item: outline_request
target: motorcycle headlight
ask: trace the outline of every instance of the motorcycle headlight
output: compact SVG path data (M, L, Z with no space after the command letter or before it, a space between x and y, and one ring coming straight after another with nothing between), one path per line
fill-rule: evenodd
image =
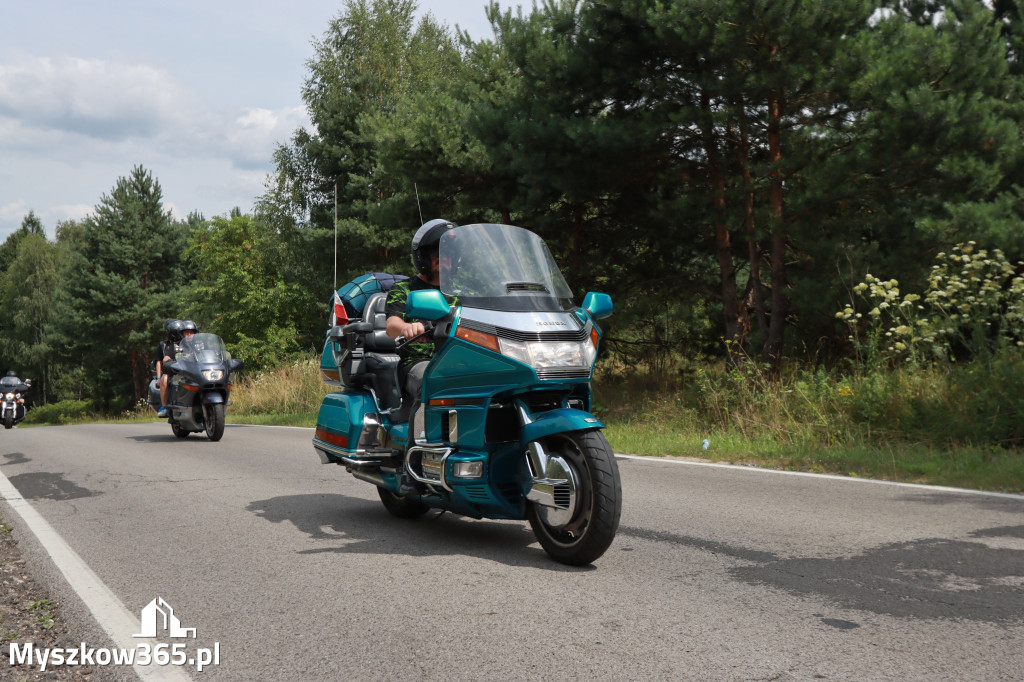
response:
M9 392L4 395L5 399L9 400L13 400L14 398L14 394L13 392Z
M206 369L202 370L202 374L206 380L211 381L217 381L221 380L224 376L224 370L220 369Z
M531 366L536 369L573 368L589 368L595 360L597 351L590 339L579 342L558 341L524 342L499 338L498 342L502 354Z
M536 370L590 368L596 359L599 333L591 327L589 337L581 341L517 341L466 328L459 328L456 333L456 337L499 353L505 356L531 366Z

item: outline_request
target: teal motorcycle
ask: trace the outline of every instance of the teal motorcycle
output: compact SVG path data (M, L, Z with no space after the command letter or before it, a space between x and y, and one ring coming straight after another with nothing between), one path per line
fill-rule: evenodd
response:
M541 546L559 563L585 566L600 557L613 542L621 514L621 481L613 452L602 432L603 423L591 413L591 377L602 333L596 322L612 313L612 299L606 294L589 292L578 307L545 242L533 232L509 225L479 224L451 228L442 238L439 246L440 290L412 291L407 302L407 315L424 323L438 348L426 367L419 396L403 395L398 372L401 346L421 339L391 339L385 332L385 292L370 296L359 320L330 328L321 361L323 378L341 390L323 398L312 443L322 462L341 465L356 478L375 485L385 508L397 517L414 519L435 508L475 518L528 520Z

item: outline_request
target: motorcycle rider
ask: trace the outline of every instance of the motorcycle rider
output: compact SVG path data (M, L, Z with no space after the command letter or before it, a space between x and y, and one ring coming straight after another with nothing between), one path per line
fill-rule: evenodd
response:
M167 338L159 343L154 356L157 378L157 384L160 390L161 405L158 411L158 417L163 418L168 416L166 406L167 405L169 376L163 370L163 365L173 360L176 354L176 347L182 340L183 322L177 319L167 318L164 327Z
M417 272L416 277L395 284L388 294L386 304L386 333L393 338L403 337L407 340L425 332L422 322L406 319L405 313L408 296L412 291L433 289L440 290L440 278L439 245L442 235L457 225L453 222L438 218L423 224L416 232L411 242L412 260ZM404 390L403 401L406 395L411 397L414 401L418 398L426 365L437 349L432 339L424 338L402 347L399 353L401 359L398 369L399 381Z
M198 327L192 320L185 320L182 324L182 339L183 343L187 342L190 347L192 339L197 332L198 334Z

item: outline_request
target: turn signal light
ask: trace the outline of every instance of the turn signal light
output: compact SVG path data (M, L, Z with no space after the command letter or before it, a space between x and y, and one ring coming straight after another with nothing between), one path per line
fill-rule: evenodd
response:
M455 335L456 337L473 344L481 346L497 353L501 353L499 346L497 337L493 335L467 328L459 328Z

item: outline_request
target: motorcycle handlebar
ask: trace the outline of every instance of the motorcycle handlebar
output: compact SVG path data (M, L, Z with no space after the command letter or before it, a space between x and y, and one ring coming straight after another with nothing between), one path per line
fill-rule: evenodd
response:
M424 331L407 340L402 336L396 337L396 350L400 349L406 345L413 343L429 334L433 333L436 327L433 322L426 321L422 323L424 327Z

